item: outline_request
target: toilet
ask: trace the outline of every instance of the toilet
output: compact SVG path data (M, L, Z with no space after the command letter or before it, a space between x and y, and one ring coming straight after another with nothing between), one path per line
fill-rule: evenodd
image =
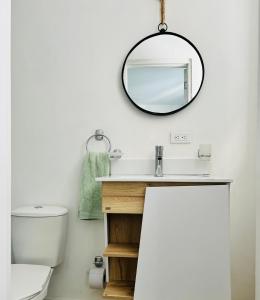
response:
M13 261L11 271L11 300L43 300L47 295L49 283L55 267L62 263L64 256L67 232L68 212L67 208L51 206L28 206L15 209L12 212L12 257Z

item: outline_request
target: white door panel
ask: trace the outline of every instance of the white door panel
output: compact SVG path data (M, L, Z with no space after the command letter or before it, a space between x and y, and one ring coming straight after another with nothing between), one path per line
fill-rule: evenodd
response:
M230 271L229 228L229 185L224 185L210 186L165 187L147 188L146 193L138 265L134 300L230 300Z

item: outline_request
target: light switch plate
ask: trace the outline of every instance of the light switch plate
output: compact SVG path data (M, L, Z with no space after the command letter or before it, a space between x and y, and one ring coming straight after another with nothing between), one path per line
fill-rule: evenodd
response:
M170 143L173 144L190 144L192 141L192 137L190 133L184 132L171 132L170 137Z

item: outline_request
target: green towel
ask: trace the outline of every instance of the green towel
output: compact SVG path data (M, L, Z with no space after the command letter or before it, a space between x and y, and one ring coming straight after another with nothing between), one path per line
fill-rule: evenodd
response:
M100 153L88 152L84 159L83 166L83 170L81 182L80 196L79 217L81 219L101 219L103 216L101 206L101 182L96 182L95 177L109 176L109 167L110 163L109 160L108 153Z

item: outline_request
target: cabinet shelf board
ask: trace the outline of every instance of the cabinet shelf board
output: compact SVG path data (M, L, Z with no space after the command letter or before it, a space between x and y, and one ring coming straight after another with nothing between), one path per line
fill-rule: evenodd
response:
M111 299L116 299L133 300L134 292L134 282L122 281L113 281L108 283L104 291L103 296L104 298Z
M137 244L111 243L106 248L104 252L104 256L109 257L115 257L134 258L138 258L139 245Z

